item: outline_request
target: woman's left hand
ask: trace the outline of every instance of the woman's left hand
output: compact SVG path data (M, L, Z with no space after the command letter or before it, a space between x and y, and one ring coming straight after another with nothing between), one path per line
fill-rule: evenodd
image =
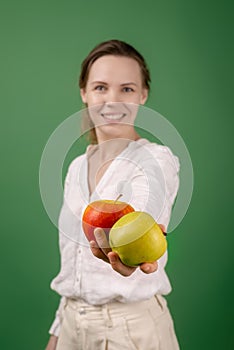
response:
M108 243L105 232L102 228L97 228L93 231L96 239L96 243L95 241L91 241L90 243L90 247L92 252L96 257L101 259L111 264L112 268L119 273L124 276L129 276L138 268L136 267L131 267L126 265L122 263L117 253L112 251ZM158 267L157 261L150 263L142 263L139 267L143 272L148 274L156 271Z

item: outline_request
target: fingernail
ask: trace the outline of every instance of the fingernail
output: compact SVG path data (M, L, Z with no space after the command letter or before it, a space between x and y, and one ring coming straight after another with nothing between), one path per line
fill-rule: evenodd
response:
M90 246L91 248L95 248L96 246L96 242L94 241L90 241Z
M100 231L96 231L95 233L95 237L100 238L102 237L102 233Z
M94 231L94 233L95 237L100 238L102 237L102 231L101 231L97 229Z

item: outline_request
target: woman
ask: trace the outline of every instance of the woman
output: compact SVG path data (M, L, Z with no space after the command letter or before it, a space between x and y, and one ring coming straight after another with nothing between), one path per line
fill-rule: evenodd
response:
M142 264L137 268L124 265L116 253L112 252L106 241L104 232L99 228L95 230L96 241L88 243L82 230L81 220L83 212L88 203L98 199L114 199L121 192L122 196L121 200L129 203L137 210L149 212L166 231L169 222L172 206L178 190L179 182L178 176L179 164L177 157L173 155L169 148L141 138L135 129L134 122L139 105L144 105L148 97L150 77L144 58L132 46L117 40L111 40L100 44L92 50L83 63L79 81L81 97L87 108L86 123L88 120L91 130L91 145L87 148L86 153L78 157L71 163L66 177L64 191L64 201L59 220L61 263L61 270L50 286L61 295L61 301L54 321L49 332L51 336L46 349L68 350L83 349L133 349L148 350L153 349L170 350L179 349L171 316L163 296L171 291L170 283L164 269L167 261L167 252L156 262Z

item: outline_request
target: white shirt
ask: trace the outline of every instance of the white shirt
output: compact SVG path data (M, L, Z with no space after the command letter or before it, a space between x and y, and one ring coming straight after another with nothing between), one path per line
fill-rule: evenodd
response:
M88 242L82 229L82 214L89 202L100 199L115 199L121 192L123 195L120 200L129 203L135 210L149 212L157 222L167 227L170 219L171 211L179 186L179 160L168 147L152 143L145 139L139 139L130 143L112 162L104 174L93 193L89 194L88 179L88 166L87 153L94 145L89 146L86 153L74 159L69 167L64 186L64 200L59 219L59 237L61 260L61 268L59 273L52 281L51 288L62 296L60 304L54 321L49 332L55 335L59 334L61 310L66 297L73 298L80 298L93 305L103 304L110 301L129 302L138 301L150 298L155 294L168 294L171 290L171 286L164 269L167 261L167 251L158 261L158 271L148 275L137 269L130 277L125 277L113 270L109 264L95 257L90 250Z

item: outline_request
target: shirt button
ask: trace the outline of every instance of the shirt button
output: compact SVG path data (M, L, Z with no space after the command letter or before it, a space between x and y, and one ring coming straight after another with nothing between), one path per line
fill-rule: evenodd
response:
M85 307L84 309L83 307L79 309L79 314L82 314L80 315L87 313L85 311Z

